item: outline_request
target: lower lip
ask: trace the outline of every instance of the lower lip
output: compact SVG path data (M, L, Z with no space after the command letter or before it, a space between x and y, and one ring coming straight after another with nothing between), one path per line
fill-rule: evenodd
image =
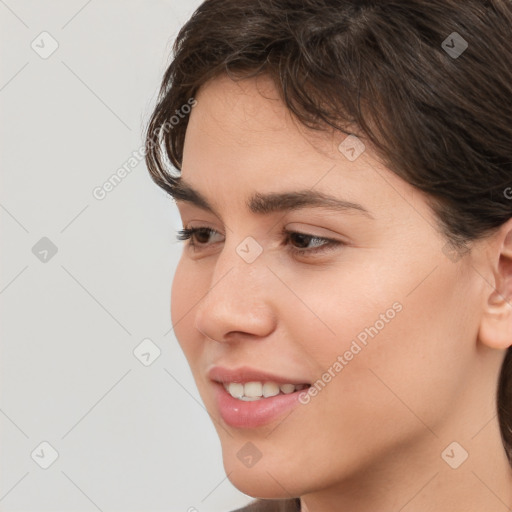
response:
M244 401L234 398L229 394L221 383L213 383L216 387L216 398L218 406L222 418L229 426L237 428L253 428L265 425L278 418L287 411L300 404L299 399L300 393L307 393L307 388L287 394L280 394L273 397L265 398L253 401Z

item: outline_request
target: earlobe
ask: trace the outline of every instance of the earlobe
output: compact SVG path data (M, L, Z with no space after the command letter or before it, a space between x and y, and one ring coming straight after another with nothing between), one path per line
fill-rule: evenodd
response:
M512 345L512 218L505 222L496 233L491 236L489 240L486 264L491 265L492 278L486 287L487 291L480 325L479 338L483 344L491 348L505 350Z

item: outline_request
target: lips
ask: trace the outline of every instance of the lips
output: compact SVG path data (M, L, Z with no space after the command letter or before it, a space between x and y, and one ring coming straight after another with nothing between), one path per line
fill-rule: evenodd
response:
M271 382L280 385L292 384L298 386L303 385L310 386L306 379L276 374L246 366L231 369L214 365L207 373L212 383L214 395L218 410L225 423L231 427L241 429L262 427L282 418L287 411L300 405L299 396L302 391L296 391L285 394L281 393L273 396L246 401L242 398L235 398L224 388L235 383L246 385L248 383L267 383Z
M207 372L207 376L213 381L220 383L231 383L235 382L244 384L248 382L274 382L278 384L293 384L297 385L304 384L310 385L307 379L303 379L295 377L280 375L262 370L246 366L239 367L231 369L219 366L214 366Z
M221 383L213 383L213 392L217 408L223 421L230 427L240 429L246 429L257 428L265 426L276 421L281 421L287 412L294 408L299 407L301 403L299 399L300 394L306 391L298 391L288 394L281 394L268 398L264 398L254 401L242 401L233 397L226 391Z

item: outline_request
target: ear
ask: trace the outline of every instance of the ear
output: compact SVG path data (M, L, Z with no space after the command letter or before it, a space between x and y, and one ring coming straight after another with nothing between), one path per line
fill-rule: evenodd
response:
M486 263L491 265L492 278L486 286L486 293L484 307L480 325L479 338L482 343L490 348L501 349L506 349L512 345L512 217L497 230L488 240L488 250Z

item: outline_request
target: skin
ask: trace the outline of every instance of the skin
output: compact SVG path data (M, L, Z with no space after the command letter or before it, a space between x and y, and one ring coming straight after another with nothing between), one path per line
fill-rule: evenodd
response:
M246 495L263 498L301 497L302 510L311 512L362 511L506 511L512 504L512 472L503 448L495 412L496 383L505 352L512 339L512 221L505 224L491 236L471 245L471 250L455 261L442 250L446 244L424 194L383 166L370 146L352 163L337 148L347 135L339 133L311 132L292 119L269 79L262 77L236 83L222 75L199 89L186 134L181 177L208 198L219 213L219 217L183 200L177 203L184 227L211 227L219 234L196 239L197 249L185 243L172 286L171 315L175 333L191 368L201 396L222 443L224 467L232 483ZM256 429L233 429L221 419L206 372L214 364L232 367L247 365L312 383L318 380L366 327L370 327L397 301L403 308L307 405L300 405L288 416ZM290 191L310 187L365 206L374 219L353 211L336 213L314 208L265 215L249 213L243 201L253 193ZM280 234L282 227L346 242L321 255L294 256L289 246L312 248L322 244L310 239L303 244ZM263 253L250 265L237 254L236 247L249 235L262 246ZM470 456L455 470L440 455L455 440ZM237 458L238 450L250 440L263 456L249 469Z

